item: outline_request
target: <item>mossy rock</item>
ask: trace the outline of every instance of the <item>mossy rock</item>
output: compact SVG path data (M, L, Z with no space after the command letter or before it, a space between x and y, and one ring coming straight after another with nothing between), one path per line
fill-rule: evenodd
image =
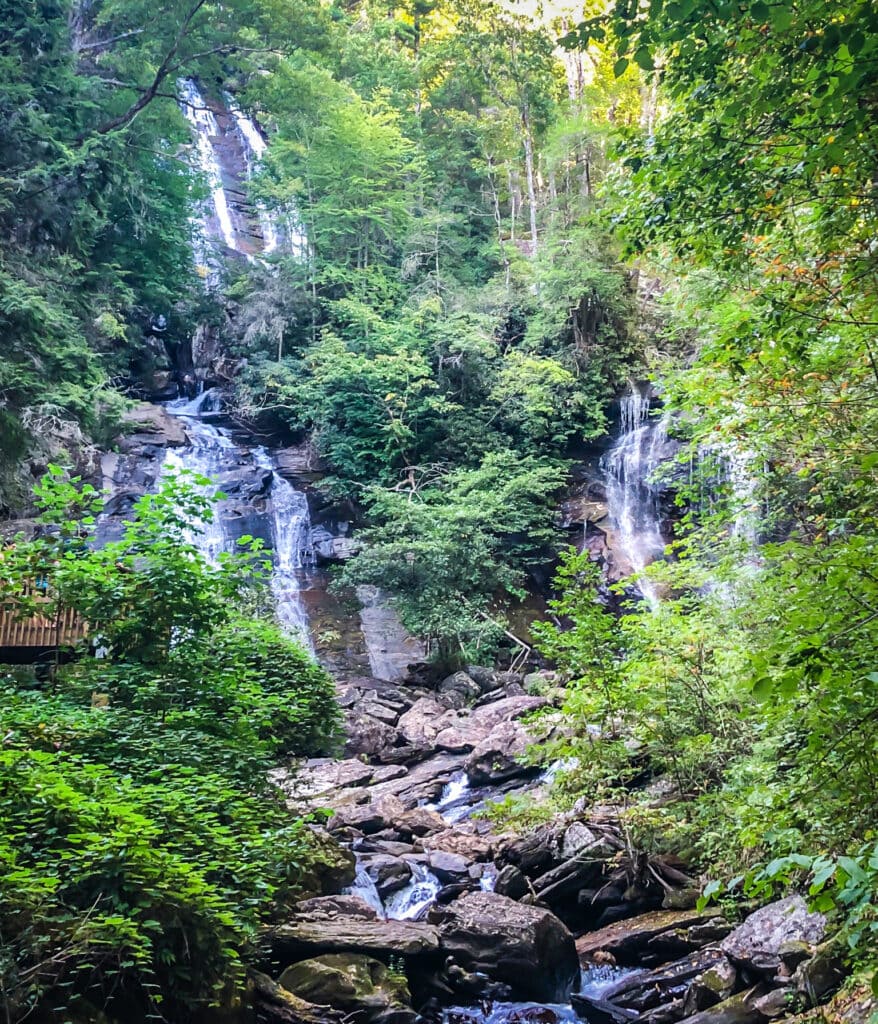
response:
M410 1006L411 998L406 979L377 960L360 954L342 953L325 955L294 964L285 970L278 981L282 987L302 999L315 1004L327 1005L351 1014L354 1019L362 1023L392 1020L401 1024L408 1020L414 1021L415 1015Z

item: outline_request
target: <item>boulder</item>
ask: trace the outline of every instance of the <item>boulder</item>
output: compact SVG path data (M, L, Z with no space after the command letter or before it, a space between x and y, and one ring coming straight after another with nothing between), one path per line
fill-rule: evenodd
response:
M382 959L392 956L407 957L435 956L439 950L439 931L432 925L419 922L388 921L349 916L339 916L333 919L315 915L300 915L288 923L277 926L270 934L274 954L279 961L290 963L306 958L334 952L360 952Z
M443 831L447 828L446 823L440 814L425 807L417 807L405 812L394 820L393 827L398 834L409 839Z
M622 978L609 989L604 991L603 996L618 1006L642 1012L683 999L694 979L701 977L714 966L725 959L718 949L705 949L651 971L639 972ZM684 1013L680 1012L678 1016L682 1017Z
M458 717L456 712L442 705L433 698L425 697L416 701L400 718L397 724L398 731L406 742L415 747L430 749L434 748L437 735L445 728L455 723Z
M780 952L784 944L791 942L804 942L815 946L823 940L826 930L826 920L824 915L809 911L805 900L798 894L767 905L754 912L722 941L721 949L733 962L759 970L770 971L780 962Z
M710 1008L704 1010L685 1018L683 1024L761 1024L766 1018L757 1005L760 998L765 994L765 990L757 986L723 1001Z
M426 850L440 850L450 853L457 854L471 861L485 861L490 859L493 848L490 836L482 836L467 830L472 826L457 827L420 837L420 845Z
M377 918L376 910L360 897L346 894L317 897L301 901L296 906L297 912L314 916L337 917L357 917L371 920Z
M467 774L475 785L495 784L532 770L530 766L521 763L521 758L533 743L535 738L525 726L516 721L504 721L497 724L488 736L478 742L473 749L465 764Z
M355 829L365 834L377 833L386 827L386 821L378 808L374 804L350 805L337 808L325 827L331 833L347 829Z
M545 909L523 905L496 893L471 892L442 908L434 908L429 917L438 924L442 951L464 972L485 974L489 979L509 986L517 998L565 1003L579 976L579 964L572 935L558 918Z
M350 1020L365 1024L407 1024L416 1020L416 1015L409 1005L411 999L405 978L390 971L386 965L368 956L352 954L331 954L299 962L286 968L280 976L279 983L283 988L310 1003L324 1004L347 1013Z
M385 900L388 895L408 885L411 879L411 869L405 861L393 856L381 854L364 859L364 865L369 877L373 880L381 898Z
M438 850L430 853L427 862L431 871L444 883L451 882L456 882L469 878L469 863L464 857L454 853Z
M442 694L451 693L459 693L464 701L472 701L482 695L482 689L477 682L470 677L466 672L459 671L441 681L437 688L437 692Z
M382 761L387 761L389 753L395 746L397 738L397 730L392 726L353 709L345 714L345 729L346 739L345 752L350 755L362 755Z
M501 674L491 668L482 666L467 666L466 673L479 687L483 694L493 692L500 688L502 684L500 677Z
M188 443L188 438L181 419L170 414L161 406L150 403L139 403L123 414L122 421L128 431L120 445L122 452L128 451L137 446L145 444L154 444L164 446L181 446Z
M254 1006L256 1018L261 1024L340 1024L344 1019L343 1013L328 1006L320 1006L312 1004L295 995L261 972L251 971L248 976L248 994L250 1003Z

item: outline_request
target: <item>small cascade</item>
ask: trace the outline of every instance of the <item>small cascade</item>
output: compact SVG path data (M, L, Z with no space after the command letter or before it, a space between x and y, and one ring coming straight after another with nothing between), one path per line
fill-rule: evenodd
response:
M386 917L391 920L419 920L433 903L441 887L439 880L424 864L411 864L412 878L407 886L388 897L384 907Z
M188 472L213 479L222 471L223 464L235 447L233 442L219 429L211 425L193 420L193 428L187 431L191 443L187 448L167 448L159 480L169 473ZM230 549L230 541L225 532L219 510L214 508L214 516L208 521L200 520L191 524L189 539L210 563L216 564L221 553ZM182 411L192 403L182 402L170 403L171 410L178 415L188 415ZM214 493L217 488L210 488L209 493ZM195 402L201 401L205 396L200 396Z
M353 883L343 889L343 894L358 897L375 910L380 918L385 919L384 907L376 886L366 870L358 862L356 875Z
M461 771L453 775L443 787L438 801L426 804L426 807L439 813L450 823L457 823L469 817L478 804L478 799L474 802L470 780L466 773Z
M644 973L644 968L621 967L605 964L595 964L582 968L579 994L584 997L596 1000L605 1000L614 993L620 982L633 976Z
M485 1001L482 1007L449 1007L443 1013L442 1020L443 1024L581 1024L581 1019L570 1006L523 1002L515 1003Z
M479 885L481 890L487 892L494 892L499 871L493 863L485 864L483 872L479 880Z
M649 392L632 385L621 401L621 421L620 432L614 444L601 460L601 468L606 489L608 510L617 549L632 573L641 573L650 563L664 556L665 542L660 526L659 489L653 481L653 475L662 461L668 434L669 417L665 416L659 418L651 417L651 398ZM658 594L653 584L644 577L636 581L639 592L654 611L658 604Z
M276 471L274 461L264 448L257 448L253 450L254 464L272 471L270 503L274 557L274 568L271 579L271 587L275 600L276 615L285 630L298 636L313 653L308 626L308 617L301 598L301 577L314 560L311 532L310 514L306 495L296 489Z

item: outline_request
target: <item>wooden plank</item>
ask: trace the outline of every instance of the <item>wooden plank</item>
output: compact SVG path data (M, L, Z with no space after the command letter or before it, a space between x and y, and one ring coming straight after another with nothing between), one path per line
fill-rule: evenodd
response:
M51 647L73 644L87 634L87 626L71 608L60 609L55 619L38 614L22 617L21 606L8 601L4 606L0 607L0 647ZM48 599L38 598L37 603L48 603Z

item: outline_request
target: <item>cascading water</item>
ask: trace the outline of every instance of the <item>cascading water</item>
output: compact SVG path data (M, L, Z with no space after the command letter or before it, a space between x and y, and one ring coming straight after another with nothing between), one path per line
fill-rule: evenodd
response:
M202 413L216 406L216 393L208 391L190 401L180 399L167 405L169 411L185 420L190 446L167 450L162 473L187 471L215 480L231 468L246 476L248 465L253 471L253 477L258 480L260 470L271 474L266 511L269 517L274 567L271 580L277 618L284 629L296 637L313 653L308 627L308 617L301 596L301 578L314 559L310 539L310 520L306 496L277 473L272 458L264 448L248 450L237 445L225 430L198 418ZM193 522L190 533L193 542L210 561L216 562L221 552L238 550L238 535L227 528L221 503L210 522Z
M631 573L640 574L650 563L663 556L666 542L662 534L658 489L653 480L653 475L662 461L668 432L668 417L651 417L651 396L633 385L621 401L621 421L620 432L614 444L600 462L606 491L609 518L614 535L613 549L619 552ZM640 576L636 587L654 611L658 604L658 591L649 580Z
M344 894L358 897L375 910L379 918L385 918L384 906L379 893L375 884L365 868L358 863L354 882L343 890Z
M443 1013L442 1020L443 1024L582 1024L581 1019L571 1007L551 1004L491 1002L487 1001L483 1007L449 1007Z
M267 143L255 122L242 110L228 92L210 103L193 79L182 79L177 83L181 109L192 127L198 168L206 178L210 189L210 200L200 209L194 246L196 263L204 267L209 284L217 284L220 266L209 250L209 242L215 241L252 262L258 257L273 254L282 248L303 259L308 257L309 249L306 235L296 209L288 209L279 219L263 205L248 198L248 185L267 149Z
M298 635L313 653L308 627L308 619L301 597L301 577L313 563L314 557L311 540L310 515L306 495L296 489L285 479L275 472L273 460L263 447L252 450L255 465L271 470L273 474L270 496L274 566L271 578L271 586L275 601L276 614L282 626L289 632Z
M359 897L376 911L381 919L418 921L433 903L441 887L439 879L423 864L416 863L410 864L411 876L409 883L389 896L383 902L374 881L369 874L367 868L362 865L358 855L355 881L343 890L345 894Z
M220 137L220 130L216 118L193 79L181 79L178 83L181 109L192 126L199 168L206 178L210 187L213 215L208 208L202 211L203 228L196 234L195 249L196 262L208 268L212 265L207 248L207 239L218 233L227 247L238 251L237 235L223 181L223 173L214 142Z
M408 885L394 893L386 900L384 908L386 917L392 920L418 920L427 911L434 901L441 887L439 880L425 865L416 863L411 865L412 877Z
M223 97L226 105L234 120L241 143L246 165L247 180L252 179L257 163L263 158L267 145L257 126L238 106L229 93L224 93ZM277 251L279 244L279 234L273 218L262 204L257 204L257 210L262 232L263 247L262 254L267 255Z

